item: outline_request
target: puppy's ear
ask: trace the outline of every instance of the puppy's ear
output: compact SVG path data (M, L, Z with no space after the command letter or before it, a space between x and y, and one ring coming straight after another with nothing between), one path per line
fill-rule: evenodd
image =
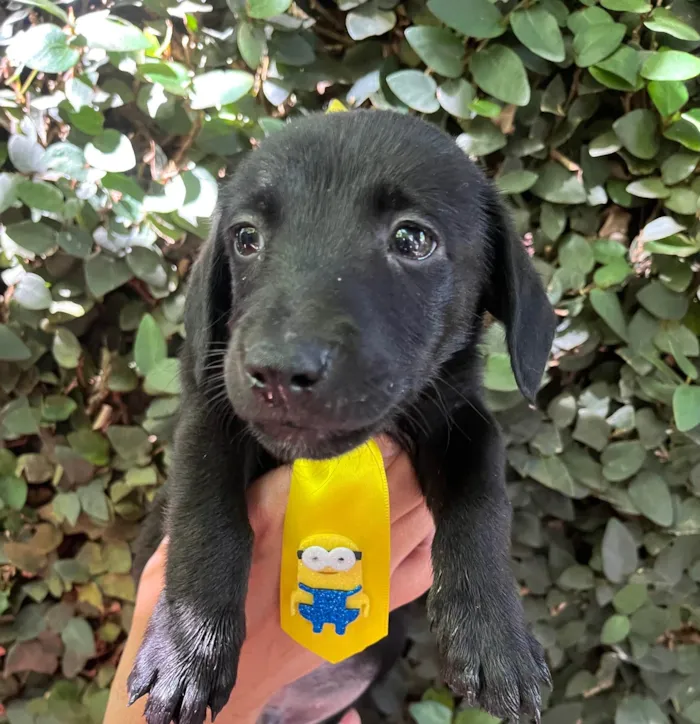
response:
M533 401L539 389L552 344L556 325L556 317L544 289L542 282L521 241L517 236L508 213L494 188L489 185L485 198L487 209L487 234L489 238L491 252L489 276L486 283L485 308L497 319L504 324L511 363L515 378L522 393L528 400Z
M213 350L221 348L227 338L226 327L232 305L232 285L228 258L219 220L215 217L210 236L202 247L190 275L184 314L184 321L187 344L193 359L194 376L197 384L201 385L205 382L208 370L212 368L211 357Z

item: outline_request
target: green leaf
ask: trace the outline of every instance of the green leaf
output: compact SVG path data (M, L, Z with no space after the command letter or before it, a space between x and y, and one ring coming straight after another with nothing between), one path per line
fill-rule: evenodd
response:
M607 579L614 583L619 583L636 570L638 563L637 544L634 538L625 525L613 516L608 521L602 541L601 551L603 571Z
M689 177L695 170L700 160L700 155L682 152L673 154L665 159L661 165L662 179L665 184L672 185L679 183Z
M533 186L537 180L538 175L531 171L521 170L508 172L501 175L496 178L496 183L500 191L505 194L517 194L525 192Z
M642 471L634 479L630 485L628 491L631 499L637 509L646 517L661 526L667 527L673 523L673 503L668 487L663 479L658 475L650 471Z
M277 15L281 15L287 11L291 5L292 0L245 0L245 9L248 16L257 19L266 19Z
M642 198L652 199L663 198L668 198L671 192L663 183L660 178L652 177L647 177L632 182L626 186L627 192L633 195Z
M93 245L93 240L91 235L85 231L77 228L72 229L60 232L57 236L57 242L59 247L68 254L78 258L85 259L89 257L92 251Z
M43 278L33 273L26 273L21 278L15 288L13 299L19 304L26 309L37 311L48 309L51 306L52 300L51 294Z
M71 651L84 659L93 658L96 654L93 630L85 619L74 617L67 624L61 633L61 638L67 650Z
M99 433L86 428L82 428L74 432L68 433L67 438L69 444L73 450L86 460L97 466L103 466L109 464L109 445L107 440Z
M413 720L418 724L451 724L452 718L452 711L448 707L441 703L436 701L422 701L409 704L409 712Z
M488 0L467 0L457 3L452 0L428 0L428 9L440 20L446 25L466 36L479 39L496 38L505 32L502 15L493 3Z
M142 319L137 332L134 344L134 360L140 374L144 376L160 362L167 357L167 343L159 326L155 320L150 314L146 314Z
M680 40L695 42L700 40L700 35L695 29L678 18L669 9L662 7L656 7L650 18L644 21L644 25L652 31L669 35Z
M5 475L0 477L0 501L13 510L22 510L27 501L28 489L27 483L21 478L14 475Z
M627 441L614 442L608 445L601 455L601 461L603 465L603 477L612 482L618 482L623 481L633 476L640 470L646 459L646 451L639 441Z
M383 35L393 29L396 24L396 14L390 10L382 10L378 8L372 2L350 11L346 17L346 25L349 36L354 40L359 41L371 37Z
M650 81L647 86L647 90L652 101L659 112L663 116L670 116L682 108L688 100L689 94L686 85L680 81Z
M417 70L408 69L395 72L387 76L386 81L390 89L397 97L401 101L411 108L422 113L433 113L439 110L440 106L436 96L437 84L433 78Z
M474 82L485 92L503 102L520 106L526 106L530 100L530 88L526 72L522 62L516 53L508 47L498 44L491 44L472 56L470 63L470 68Z
M573 565L564 570L557 581L557 585L565 590L573 590L577 591L592 590L595 586L595 577L593 572L588 566L578 565Z
M541 4L527 9L514 11L510 19L512 29L518 40L536 55L554 62L562 62L565 57L564 41L556 19Z
M75 525L80 515L81 507L79 496L75 492L61 493L56 494L52 502L52 508L55 515L61 520L65 520L71 525Z
M668 320L679 320L683 318L688 308L688 300L686 296L672 291L660 282L656 280L652 280L637 292L637 299L642 306L649 312L659 319Z
M38 8L60 19L65 24L69 24L69 18L66 12L55 4L52 0L15 0L15 2L19 2L20 4Z
M262 61L266 51L266 39L263 31L251 23L244 22L240 22L237 29L237 42L239 53L248 66L251 70L256 70Z
M644 584L636 584L632 583L625 586L617 592L613 598L613 605L617 612L622 614L629 615L638 610L648 599L647 589Z
M673 217L665 216L661 216L648 223L641 231L639 237L643 241L655 241L667 238L685 230L685 227L678 223Z
M487 389L504 392L508 392L517 390L518 386L512 371L510 358L508 354L496 353L489 355L486 362L484 380L484 384Z
M57 25L51 24L39 24L15 35L7 48L7 56L11 63L16 66L24 65L34 70L49 73L62 73L73 67L78 61L80 57L79 51L69 46L67 37Z
M692 430L700 424L700 386L683 384L676 388L673 395L673 410L676 426L681 432L686 432Z
M61 327L56 330L53 342L52 351L57 363L62 367L68 369L74 369L78 366L82 352L82 349L79 341L75 334L65 327Z
M682 114L680 119L672 124L663 134L666 138L676 141L692 151L700 152L700 109L694 109Z
M16 189L17 197L30 208L51 213L60 213L63 207L64 199L62 192L55 185L41 181L32 181L26 180L19 184Z
M626 638L630 631L630 621L628 617L624 615L616 614L606 620L601 631L601 643L605 645L613 645L621 642Z
M86 162L95 168L105 171L116 173L131 170L137 164L132 144L126 136L113 129L108 129L98 136L93 138L86 144L84 153Z
M640 84L639 75L643 54L627 45L621 45L612 55L590 68L590 73L601 83L616 90L628 91L637 90Z
M644 698L635 694L627 697L618 706L615 715L615 720L614 724L669 724L668 718L654 701L649 698Z
M472 114L470 106L475 97L475 92L473 86L460 77L459 79L449 80L438 87L436 94L438 101L443 109L452 115L458 118L470 118Z
M552 203L569 204L581 204L587 201L587 193L582 181L575 173L571 173L560 164L553 161L547 161L541 169L537 183L532 188L533 193L543 199Z
M626 12L638 14L645 14L651 11L653 5L645 0L601 0L601 5L608 10L619 12Z
M24 221L7 226L5 230L6 235L19 246L24 249L35 254L42 255L46 254L57 245L57 235L55 230L51 227L41 222Z
M249 72L238 70L214 70L197 76L193 79L191 105L192 109L203 109L213 107L218 107L238 101L249 93L253 86L254 78Z
M424 63L434 71L448 78L459 78L462 74L464 51L463 43L453 33L446 29L432 26L415 25L406 29L404 35L410 46Z
M104 253L99 253L85 261L85 276L88 289L96 298L100 298L117 289L133 278L133 274L124 260L111 257Z
M23 341L11 328L4 324L0 324L0 361L24 361L31 358L31 351Z
M669 50L655 52L647 58L642 67L641 74L644 78L654 81L685 81L697 77L700 73L700 58L682 51Z
M484 118L475 118L474 120L462 123L464 133L457 137L456 141L458 146L467 154L475 156L484 156L502 148L506 145L507 140L503 134L497 126Z
M658 131L658 122L656 114L649 110L643 109L636 109L617 119L613 124L613 129L623 145L628 151L639 158L647 160L654 158L659 150L661 140Z
M99 11L78 16L76 23L76 31L85 38L89 47L112 52L128 52L142 50L151 47L151 41L134 25L119 17L109 15L109 11Z
M62 395L49 395L43 399L42 410L42 418L48 422L66 421L77 408L77 404L72 398Z
M152 368L147 375L144 384L144 388L147 394L152 395L166 394L175 395L180 394L181 390L180 385L180 369L179 360L170 358L161 361Z
M576 34L573 43L573 49L576 63L579 67L586 68L596 64L608 57L618 48L626 32L626 26L620 23L609 23L605 22L589 26Z

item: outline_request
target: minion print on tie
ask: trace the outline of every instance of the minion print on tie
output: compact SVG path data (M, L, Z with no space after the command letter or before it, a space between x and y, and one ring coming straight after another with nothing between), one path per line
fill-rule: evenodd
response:
M299 559L297 581L298 589L292 595L291 615L296 615L297 611L305 619L310 622L314 633L321 633L326 623L334 626L336 635L344 635L348 625L357 619L362 611L364 617L369 615L369 598L362 590L362 554L351 540L342 536L330 534L310 536L303 541L297 554Z
M303 646L331 663L337 663L357 653L386 636L388 629L390 572L390 525L388 488L381 452L373 441L342 456L324 461L299 460L294 463L284 526L280 589L280 613L282 629Z

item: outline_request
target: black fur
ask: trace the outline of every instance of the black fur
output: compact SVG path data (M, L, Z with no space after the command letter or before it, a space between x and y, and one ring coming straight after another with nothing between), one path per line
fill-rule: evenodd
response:
M381 431L395 436L410 453L436 524L433 559L435 578L428 605L448 685L497 716L516 720L521 713L539 718L540 684L550 680L542 649L527 630L509 562L510 510L504 483L504 450L499 432L483 401L477 344L486 311L504 323L515 377L526 398L535 399L552 342L555 318L539 278L490 183L447 136L432 125L409 116L374 110L306 117L272 136L240 163L221 196L218 215L191 278L185 321L187 338L182 355L182 408L167 488L166 529L170 536L165 588L128 681L132 700L148 693L148 724L202 724L208 705L216 715L235 686L238 653L245 635L244 604L253 542L244 499L245 487L265 470L296 457L327 457L345 452ZM250 376L251 368L313 370L315 385L270 404ZM424 261L408 261L390 252L389 239L398 222L418 223L437 239L437 250ZM259 228L265 245L259 254L243 258L234 251L235 228L241 225ZM153 523L143 535L155 540L158 526Z

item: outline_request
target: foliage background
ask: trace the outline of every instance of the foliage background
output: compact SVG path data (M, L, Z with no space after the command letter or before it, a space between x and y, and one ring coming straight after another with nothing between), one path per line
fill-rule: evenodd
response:
M333 0L209 0L116 0L105 7L89 0L13 0L1 10L0 171L0 456L2 720L17 724L99 723L134 601L130 546L146 503L164 478L179 389L177 374L185 276L212 214L219 181L243 151L281 127L285 118L325 107L329 100L423 114L455 134L462 151L479 161L507 195L519 229L546 280L561 321L539 411L525 405L515 387L498 327L491 328L485 344L489 397L509 440L514 557L529 619L548 656L556 682L543 720L547 723L700 723L700 369L698 280L700 159L700 3L691 0L562 0ZM490 718L465 709L439 686L431 640L417 605L408 654L368 701L367 721L474 724Z

